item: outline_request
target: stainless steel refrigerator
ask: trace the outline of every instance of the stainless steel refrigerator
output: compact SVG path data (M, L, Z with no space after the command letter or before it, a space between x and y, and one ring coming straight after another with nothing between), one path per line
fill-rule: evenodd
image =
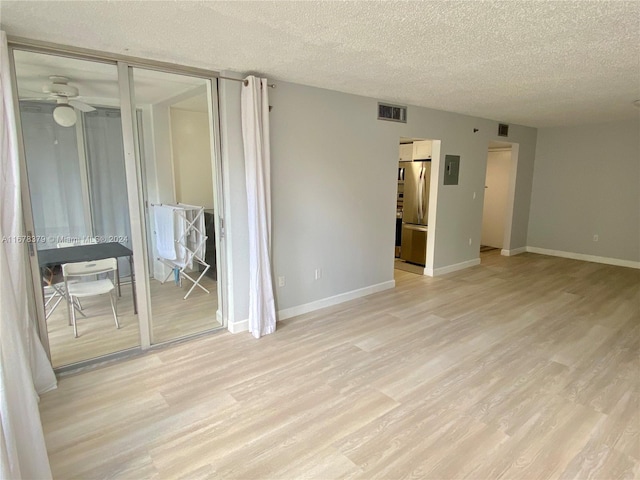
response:
M431 161L414 161L412 162L404 162L404 185L401 245L400 258L409 262L424 266L426 262L426 245L431 169Z

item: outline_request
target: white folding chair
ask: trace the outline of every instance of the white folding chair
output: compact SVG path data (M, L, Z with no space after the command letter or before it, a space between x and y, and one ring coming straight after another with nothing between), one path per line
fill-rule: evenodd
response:
M45 320L48 320L51 315L57 307L64 297L63 283L47 283L47 279L43 277L43 290L45 301L44 308L45 306Z
M46 275L43 275L43 289L45 300L45 320L48 320L62 300L66 295L66 290L63 278L59 278L60 274L60 264L46 269ZM72 247L81 244L94 244L98 242L93 236L78 242L58 242L55 247L60 248ZM77 299L73 306L80 314L84 316L80 302ZM71 319L69 319L69 325L71 325Z
M116 324L116 328L120 328L117 315L116 304L115 286L113 280L109 278L101 278L96 280L80 281L74 283L70 283L70 279L78 279L82 277L92 277L97 275L111 272L114 280L117 275L117 259L113 258L86 262L68 263L62 265L63 275L66 290L68 297L68 310L71 316L74 329L74 337L78 337L75 309L70 307L76 299L100 295L109 294L113 316Z

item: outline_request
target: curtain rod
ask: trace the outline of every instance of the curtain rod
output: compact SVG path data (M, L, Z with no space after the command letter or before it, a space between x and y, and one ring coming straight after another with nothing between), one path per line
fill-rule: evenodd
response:
M247 86L248 84L248 80L244 79L240 79L229 77L222 76L218 75L217 78L226 80L230 80L235 81L242 82L244 86ZM274 84L268 84L268 87L272 88L276 88L276 85Z

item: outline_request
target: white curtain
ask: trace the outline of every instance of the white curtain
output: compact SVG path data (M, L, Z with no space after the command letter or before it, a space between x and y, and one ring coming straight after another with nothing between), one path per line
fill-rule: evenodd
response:
M25 244L12 241L24 234L20 194L20 182L16 125L14 119L14 106L10 82L8 49L5 31L0 31L0 87L1 91L0 112L2 116L0 132L1 159L0 180L0 237L5 239L0 245L0 479L45 479L52 478L38 408L38 394L56 387L56 379L38 337L33 320L29 315L28 296L27 252Z
M270 160L268 88L266 79L258 79L252 75L246 78L247 84L243 86L241 98L242 123L248 208L249 244L249 264L250 270L249 289L249 330L255 338L275 332L276 318L271 267L271 225Z

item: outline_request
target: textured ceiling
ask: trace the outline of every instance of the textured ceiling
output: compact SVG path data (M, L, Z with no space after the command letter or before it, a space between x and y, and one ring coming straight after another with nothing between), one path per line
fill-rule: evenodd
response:
M0 21L4 30L11 35L218 70L258 73L276 81L283 80L368 96L398 103L417 105L537 127L613 121L640 115L631 103L640 97L640 1L563 1L364 2L216 2L181 1L165 2L101 1L70 2L52 1L17 2L0 0Z

